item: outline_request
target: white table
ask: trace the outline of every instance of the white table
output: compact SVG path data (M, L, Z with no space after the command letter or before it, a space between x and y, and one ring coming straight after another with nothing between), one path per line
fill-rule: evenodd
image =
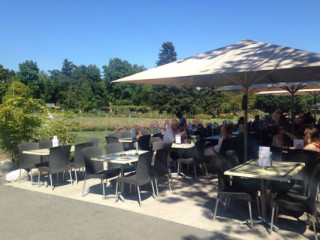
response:
M268 168L262 168L258 167L256 160L251 160L224 172L225 175L242 177L246 178L261 179L261 204L262 216L258 219L269 224L266 220L266 206L267 198L266 187L267 181L272 180L282 182L287 182L302 169L306 164L302 162L284 162L272 161L272 167Z
M46 148L42 149L38 149L30 150L26 150L21 153L25 154L36 155L45 156L50 154L50 148ZM75 147L76 146L72 145L70 151L73 152L74 152Z
M145 153L149 151L141 150L137 150L139 151L133 150L128 150L130 151L125 151L111 154L98 156L96 157L91 158L91 160L97 161L101 161L119 164L121 164L121 175L123 178L124 174L124 166L127 164L133 163L138 161L139 157L139 155ZM124 198L121 193L122 191L123 193L123 185L121 185L121 192L118 192L118 197L119 199L124 200Z
M196 146L195 145L192 141L191 143L182 143L180 144L176 143L172 143L172 144L171 148L175 149L179 149L179 158L182 158L182 150L190 149ZM185 176L185 174L184 173L180 171L179 173L183 176ZM177 176L178 178L178 173Z

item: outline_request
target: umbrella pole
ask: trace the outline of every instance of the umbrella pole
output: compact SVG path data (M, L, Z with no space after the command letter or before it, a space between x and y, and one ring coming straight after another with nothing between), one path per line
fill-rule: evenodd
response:
M244 89L244 93L246 100L245 105L246 105L244 109L244 161L250 160L248 158L248 109L247 111L248 107L248 86L246 85Z
M295 121L294 112L294 99L295 101L294 96L294 92L291 92L292 97L291 104L291 124L292 128L291 129L291 133L294 133L294 119Z

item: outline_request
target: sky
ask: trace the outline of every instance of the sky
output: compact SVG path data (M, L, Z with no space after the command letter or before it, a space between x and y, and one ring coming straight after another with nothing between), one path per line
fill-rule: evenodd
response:
M0 64L7 69L18 71L20 63L29 60L36 62L40 70L47 71L56 69L61 70L63 60L67 59L78 66L93 64L98 66L102 72L102 66L107 65L112 58L119 58L133 64L142 65L147 68L151 68L155 66L162 43L170 40L174 44L178 60L204 52L212 50L247 39L281 45L313 52L320 53L320 0L160 0L40 0L0 0Z

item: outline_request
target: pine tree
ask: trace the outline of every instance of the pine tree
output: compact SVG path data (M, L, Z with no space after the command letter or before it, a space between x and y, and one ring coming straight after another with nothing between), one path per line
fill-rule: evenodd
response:
M159 59L157 62L157 66L160 66L168 63L173 62L177 60L177 55L175 51L175 48L172 42L164 42L162 45L162 49L160 49L159 55Z

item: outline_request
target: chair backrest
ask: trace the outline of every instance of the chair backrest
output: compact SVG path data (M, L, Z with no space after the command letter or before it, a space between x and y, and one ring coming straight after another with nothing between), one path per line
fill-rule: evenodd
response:
M111 154L119 152L123 152L124 151L124 147L122 143L109 143L111 144L106 144L105 147L106 154ZM108 169L117 168L121 167L121 164L114 163L108 162Z
M101 156L102 154L101 148L94 146L91 147L87 147L82 149L81 151L84 157L85 163L85 169L87 174L94 174L104 169L103 162L104 161L95 161L90 159L93 157Z
M63 145L65 146L61 146L50 148L49 163L49 168L52 173L55 173L67 170L71 169L70 168L70 153L71 145Z
M229 185L230 187L230 177L225 175L224 174L225 171L229 169L228 164L228 160L227 160L225 155L218 155L220 156L216 156L215 161L217 170L218 178L218 191L222 191L226 189Z
M312 178L309 190L310 192L309 191L310 197L309 195L310 200L315 201L318 193L318 187L320 183L320 164L318 164L314 170L312 176Z
M139 155L139 158L137 163L136 174L136 181L142 183L140 182L144 182L147 183L151 178L151 170L152 154L149 152Z
M107 144L114 143L119 143L119 140L117 136L111 136L109 135L105 137L106 141Z
M149 151L150 149L150 143L151 135L142 135L144 136L140 136L138 140L138 145L140 150L145 150Z
M160 146L164 145L162 144L156 144L155 146L155 143L163 143L162 139L160 137L156 137L152 136L150 140L150 148L152 151L156 150L160 147L161 148Z
M42 149L47 148L51 148L53 147L53 143L52 139L46 139L48 140L43 140L39 142L39 148Z
M88 147L94 146L94 143L92 142L86 142L84 143L77 144L75 145L74 156L74 161L75 167L77 167L84 166L85 162L84 161L84 157L81 151L83 148Z
M156 133L151 136L153 137L157 137L161 138L162 141L163 139L163 135L160 131L160 133Z
M229 150L225 152L227 153L226 154L228 162L228 169L230 169L240 164L239 156L238 155L236 151L234 150Z
M29 168L31 164L39 163L41 158L40 157L39 155L25 154L21 153L24 151L29 150L34 150L39 149L39 143L33 142L29 143L22 143L17 145L19 152L19 158L20 168Z
M32 150L39 149L39 143L35 142L29 142L31 143L27 142L29 143L22 143L17 145L19 152L19 153L23 153L21 152L28 150Z
M126 132L121 132L120 135L121 138L131 138L132 137L132 133L129 131L124 131Z
M289 156L290 156L289 161L296 162L303 162L305 163L305 167L301 170L302 172L304 184L304 194L307 194L309 191L309 186L311 181L312 175L319 162L319 153L314 151L310 151L301 149L296 149L292 150L287 151Z
M89 138L85 141L88 142L92 142L93 144L93 146L98 146L99 143L99 139L97 138Z
M168 157L170 149L169 147L168 147L164 144L162 144L162 148L158 148L156 151L153 168L154 172L158 173L156 174L161 176L169 173L168 170Z
M195 162L198 163L203 163L205 160L204 152L205 150L205 141L197 141L195 144L194 148L192 149L191 150L191 155Z
M106 154L111 154L124 151L124 148L122 143L110 143L105 145Z
M151 135L151 133L149 129L143 129L142 128L141 133L143 136L146 135Z

